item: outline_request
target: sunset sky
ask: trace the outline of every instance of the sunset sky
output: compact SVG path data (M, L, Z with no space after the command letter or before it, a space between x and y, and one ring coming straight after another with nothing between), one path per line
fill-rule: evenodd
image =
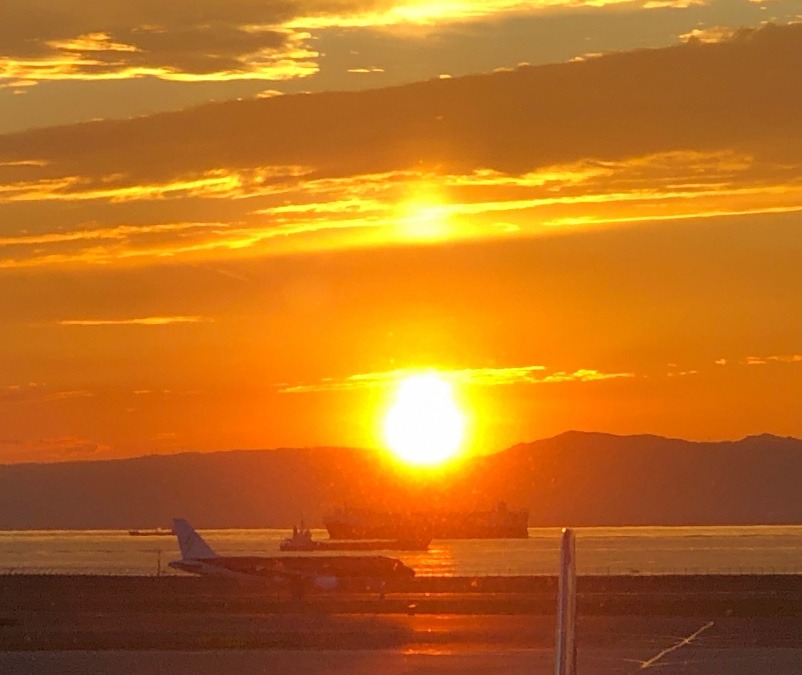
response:
M0 0L0 462L94 459L194 450L322 446L381 447L381 425L399 381L408 375L436 371L449 382L467 421L466 450L488 452L573 429L627 434L650 433L690 439L734 439L757 433L802 436L802 0L478 1L353 0L130 2L118 0Z

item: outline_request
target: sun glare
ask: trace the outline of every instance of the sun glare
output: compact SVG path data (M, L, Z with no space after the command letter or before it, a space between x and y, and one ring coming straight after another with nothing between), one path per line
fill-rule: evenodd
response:
M455 455L459 450L463 439L465 419L454 398L451 385L437 374L428 373L408 377L400 383L394 403L390 408L384 421L384 435L386 444L398 458L408 463L418 465L433 465L441 463Z
M437 186L424 183L410 185L406 198L398 203L395 214L397 232L402 240L410 240L421 243L438 241L448 238L451 232L450 215L450 209L447 201Z
M439 204L433 204L420 202L406 204L400 222L404 238L421 241L443 239L448 235L448 213L446 208Z

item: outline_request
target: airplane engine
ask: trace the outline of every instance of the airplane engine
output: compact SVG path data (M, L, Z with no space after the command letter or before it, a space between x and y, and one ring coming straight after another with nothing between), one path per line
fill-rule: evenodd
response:
M339 584L339 579L334 576L316 576L314 579L314 586L319 589L324 590L333 590L337 588Z

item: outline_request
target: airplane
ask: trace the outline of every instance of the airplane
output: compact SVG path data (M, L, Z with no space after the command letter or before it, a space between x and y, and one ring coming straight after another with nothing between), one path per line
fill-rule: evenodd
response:
M269 557L247 556L219 556L185 519L177 518L173 520L173 531L177 537L182 559L168 563L171 568L190 573L230 578L240 581L260 581L288 587L295 598L302 598L307 589L331 590L338 589L363 590L378 585L382 598L388 584L408 581L414 577L414 571L399 560L383 556L281 556Z

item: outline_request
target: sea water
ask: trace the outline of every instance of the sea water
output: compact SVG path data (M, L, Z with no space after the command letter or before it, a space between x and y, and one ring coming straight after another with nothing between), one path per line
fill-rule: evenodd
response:
M575 529L578 575L719 574L802 574L802 526L735 526L731 527L628 527ZM54 531L0 531L0 573L135 575L181 574L166 566L168 562L180 557L175 536L131 536L125 531ZM416 570L417 575L493 576L552 575L557 571L560 536L559 528L529 528L529 539L507 540L433 540L427 552L376 552L399 558ZM288 530L268 529L202 530L202 535L218 554L268 556L299 555L279 552L279 542L290 534ZM326 540L326 530L311 530L315 539Z

